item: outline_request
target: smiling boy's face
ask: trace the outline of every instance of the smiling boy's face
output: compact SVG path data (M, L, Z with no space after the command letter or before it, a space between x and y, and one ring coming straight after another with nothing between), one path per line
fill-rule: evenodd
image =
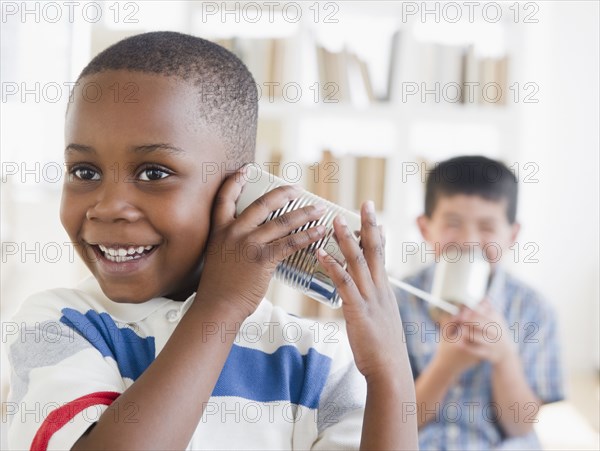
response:
M223 179L222 175L205 176L203 169L208 161L219 166L225 161L225 152L221 141L206 129L193 123L198 116L198 96L187 83L172 77L124 71L107 71L81 79L66 117L65 154L68 176L64 183L61 210L61 221L83 260L98 281L104 293L113 301L139 303L160 295L182 301L195 290L199 281L201 257L208 237L212 202Z
M456 194L449 196L442 196L437 200L431 218L423 215L418 218L418 225L423 236L430 246L436 250L436 258L440 256L445 249L449 252L456 252L457 248L478 253L489 261L493 266L500 261L502 255L506 255L515 241L520 228L519 223L510 224L507 217L507 200L490 200L477 195Z

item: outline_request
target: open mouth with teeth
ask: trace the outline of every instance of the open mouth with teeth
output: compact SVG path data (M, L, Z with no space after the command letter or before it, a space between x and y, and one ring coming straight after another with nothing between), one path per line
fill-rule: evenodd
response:
M151 253L156 247L155 245L123 246L118 246L108 247L101 244L93 245L96 252L103 257L110 261L118 263L126 262L139 259L144 257Z

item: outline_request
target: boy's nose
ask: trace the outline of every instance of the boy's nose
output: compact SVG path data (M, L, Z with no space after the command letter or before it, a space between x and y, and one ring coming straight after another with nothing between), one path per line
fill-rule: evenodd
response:
M458 243L462 246L468 247L471 246L475 245L475 243L480 243L480 237L479 233L475 230L469 229L463 231L461 238L462 243Z
M94 204L86 211L86 218L89 220L97 220L105 222L115 222L119 221L134 222L140 219L142 213L135 205L134 201L135 197L131 192L132 188L127 182L110 182L104 183Z

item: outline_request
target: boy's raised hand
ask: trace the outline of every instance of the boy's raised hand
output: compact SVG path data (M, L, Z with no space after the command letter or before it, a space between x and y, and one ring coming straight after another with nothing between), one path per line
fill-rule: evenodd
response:
M217 302L241 310L243 317L249 316L256 308L264 296L278 263L299 250L322 238L326 229L321 225L311 227L303 231L291 234L296 229L311 221L317 220L324 212L324 206L308 206L289 212L263 224L271 212L283 207L303 191L299 188L291 185L279 187L267 193L255 201L236 218L236 203L246 179L242 169L226 179L215 198L209 239L206 247L204 265L198 289L200 299Z
M406 415L403 407L416 405L414 385L406 348L398 306L385 269L384 252L384 239L376 221L373 202L365 202L361 209L361 247L357 243L342 217L338 216L334 222L334 231L341 250L347 262L346 270L333 258L320 249L317 256L339 291L350 344L358 370L365 376L367 383L367 394L360 449L418 449L416 416Z
M488 361L493 364L499 362L507 355L516 351L510 340L508 332L509 330L503 318L493 307L488 299L484 299L473 309L462 307L458 315L446 318L440 322L441 339L436 351L435 359L440 366L450 376L458 377L463 372L482 361Z
M347 262L347 269L343 269L337 261L323 251L319 251L317 256L336 286L342 299L342 306L350 343L358 369L367 378L382 373L393 372L398 363L398 347L404 346L403 331L398 306L385 269L384 252L384 239L376 221L373 205L370 201L363 204L361 210L361 247L356 241L342 216L338 216L334 221L334 231L341 250Z
M481 357L465 352L463 339L469 332L462 322L459 320L460 315L451 316L447 314L443 314L439 321L440 339L434 357L435 362L439 368L453 380L457 378L466 370L480 363Z

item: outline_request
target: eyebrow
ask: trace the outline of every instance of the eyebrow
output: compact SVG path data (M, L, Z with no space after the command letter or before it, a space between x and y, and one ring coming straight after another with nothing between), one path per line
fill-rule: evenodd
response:
M444 213L443 216L444 218L449 219L462 219L461 216L454 213Z
M77 152L90 153L96 153L94 148L87 146L73 143L69 143L66 147L64 152L65 156L71 153Z
M169 153L177 154L184 153L184 150L176 146L166 143L157 143L155 144L149 144L138 146L133 147L129 150L135 153L148 153L158 151L163 151ZM65 156L73 152L93 153L94 155L96 151L93 147L74 143L71 143L66 146L65 151Z
M186 153L183 149L167 143L158 143L156 144L150 144L138 146L134 147L132 150L137 153L148 153L156 151L165 151L168 153L178 154L179 153Z
M486 218L481 218L480 221L481 223L495 225L497 222L496 218L488 217L484 217Z

